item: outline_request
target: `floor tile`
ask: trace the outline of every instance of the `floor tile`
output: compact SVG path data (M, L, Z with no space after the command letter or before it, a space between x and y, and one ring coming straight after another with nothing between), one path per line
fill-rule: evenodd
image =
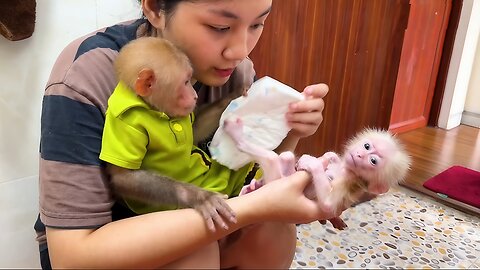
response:
M468 269L480 269L480 263L478 262L476 262L471 265L470 266Z
M322 225L317 222L298 226L297 241L297 251L291 268L447 268L470 268L480 259L480 219L444 205L424 195L402 188L397 188L368 202L360 204L345 211L341 216L349 227L343 231L336 230L330 224Z

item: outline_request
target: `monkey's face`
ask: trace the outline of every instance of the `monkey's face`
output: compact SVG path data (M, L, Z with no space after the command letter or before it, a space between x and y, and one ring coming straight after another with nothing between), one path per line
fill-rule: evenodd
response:
M364 138L359 140L355 143L350 145L347 149L348 150L345 154L345 161L348 168L358 176L368 181L369 185L369 192L380 194L388 191L389 186L380 177L381 173L389 159L388 158L390 153L392 152L391 145L387 142L377 138Z
M195 108L198 97L196 92L190 83L189 81L188 84L185 84L177 89L177 107L178 107L181 114L186 115L190 114Z
M190 67L185 70L179 69L172 74L174 77L171 83L167 83L160 81L153 81L148 86L151 90L149 95L143 96L143 99L151 106L157 110L165 113L170 117L182 117L187 116L194 110L198 96L191 83L191 77L192 71Z
M376 170L382 166L382 157L379 152L375 145L372 141L368 139L364 139L350 146L345 156L346 160L346 164L352 169L357 172L371 172Z
M362 178L368 182L368 192L376 194L381 194L387 192L390 187L403 180L410 166L410 158L404 150L399 142L387 131L368 129L357 135L347 146L344 154L345 164L346 168L356 175Z
M166 113L171 117L183 117L189 115L195 108L198 97L196 92L192 86L189 79L188 81L182 80L177 86L172 96L172 100L166 104Z

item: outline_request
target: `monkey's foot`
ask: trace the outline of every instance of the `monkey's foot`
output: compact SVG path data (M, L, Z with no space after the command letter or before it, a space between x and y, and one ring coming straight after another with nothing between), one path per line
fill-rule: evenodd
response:
M333 227L337 229L342 230L348 227L346 223L339 217L335 217L330 219L329 220Z
M243 122L241 118L237 117L232 117L227 119L226 119L223 124L223 128L226 133L237 143L241 142L243 138Z

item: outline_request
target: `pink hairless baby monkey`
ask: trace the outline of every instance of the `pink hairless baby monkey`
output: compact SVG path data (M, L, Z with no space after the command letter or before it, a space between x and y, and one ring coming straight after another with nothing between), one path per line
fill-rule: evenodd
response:
M223 125L224 131L232 138L239 150L251 155L263 170L264 176L262 180L254 182L244 188L241 194L250 192L272 181L289 175L298 170L304 170L312 174L312 184L304 191L307 198L316 199L323 211L338 215L344 210L360 199L366 193L378 195L386 192L394 185L403 180L409 168L410 159L401 145L391 134L386 131L368 129L356 135L346 146L344 154L340 156L333 152L328 152L318 158L303 154L295 165L295 158L293 152L284 152L279 155L272 151L254 145L243 137L243 121L239 118L226 119ZM335 228L342 229L347 225L338 217L337 217L329 220Z

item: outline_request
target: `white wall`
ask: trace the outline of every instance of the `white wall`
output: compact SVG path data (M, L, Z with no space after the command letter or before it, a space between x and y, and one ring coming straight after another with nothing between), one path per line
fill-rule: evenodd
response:
M463 113L461 123L479 128L480 128L480 37L477 42L477 46L471 75L467 94L464 111Z
M25 40L12 42L0 36L0 197L0 268L39 268L38 247L34 239L33 225L38 211L38 157L40 126L40 116L43 91L52 66L60 51L72 40L96 29L122 21L140 17L140 10L136 0L37 0L36 23L33 36Z
M449 129L456 127L462 122L462 117L470 114L463 111L472 109L479 110L479 99L473 100L469 99L478 97L480 84L470 83L471 79L477 79L480 74L474 68L475 55L477 52L477 46L480 35L480 5L480 0L464 0L454 45L446 83L444 96L441 107L438 124L440 128ZM467 93L469 98L467 101Z
M465 105L465 111L471 112L473 113L480 114L480 37L477 44L476 53L472 70L472 73L467 94L467 99Z

